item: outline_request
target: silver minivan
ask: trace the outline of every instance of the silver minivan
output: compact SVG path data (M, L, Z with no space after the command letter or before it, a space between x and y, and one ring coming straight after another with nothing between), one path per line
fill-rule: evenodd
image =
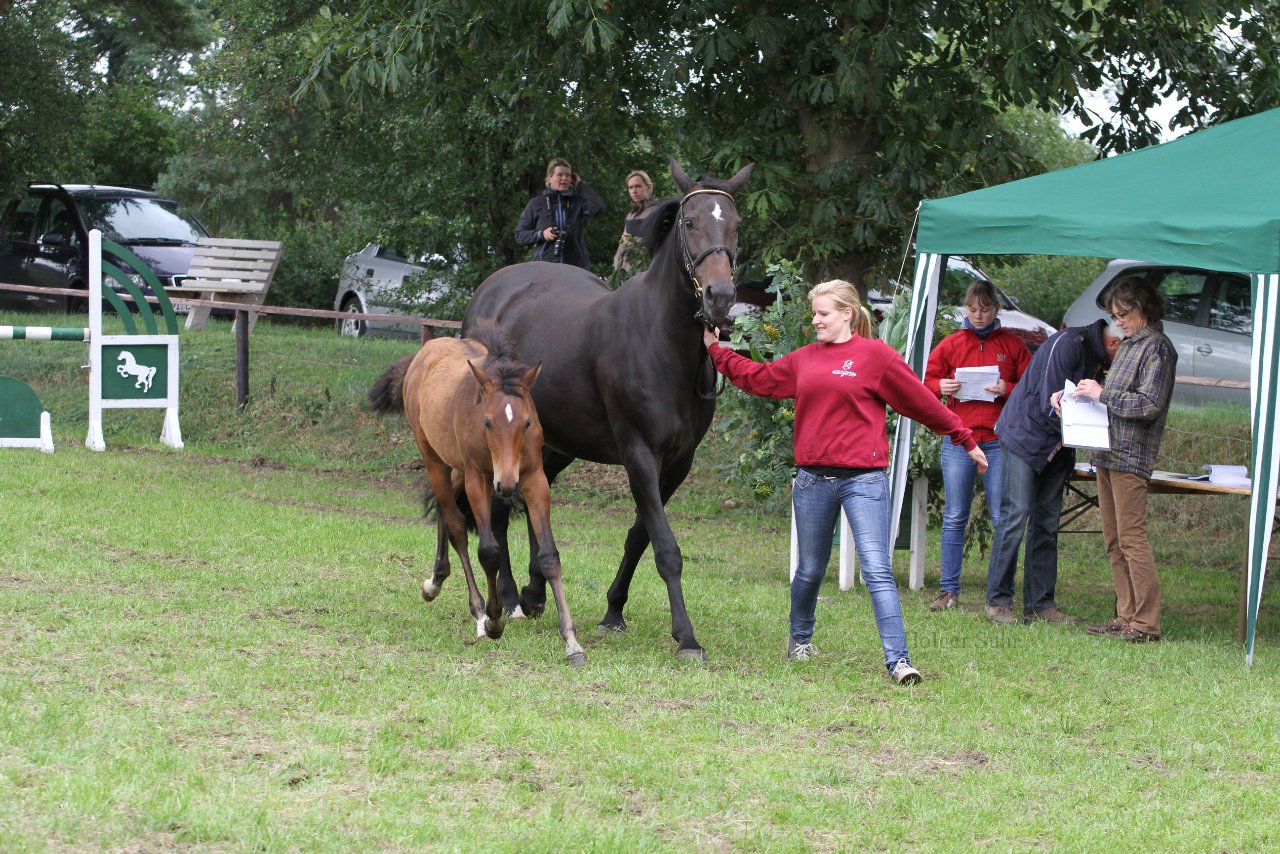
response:
M1164 331L1176 347L1178 355L1177 375L1249 382L1252 336L1251 281L1246 275L1187 267L1154 264L1135 260L1119 259L1110 262L1104 271L1072 304L1064 315L1063 326L1082 326L1107 315L1106 289L1120 277L1138 275L1155 285L1165 299ZM1227 388L1179 382L1174 391L1174 402L1213 401L1249 403L1249 388Z

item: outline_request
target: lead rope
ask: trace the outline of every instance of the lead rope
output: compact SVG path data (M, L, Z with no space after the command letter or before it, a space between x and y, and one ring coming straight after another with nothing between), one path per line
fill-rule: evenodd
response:
M704 358L699 367L699 373L695 384L699 397L704 400L713 400L717 398L724 392L726 385L726 378L717 371L711 358L709 351L704 349ZM709 368L711 373L710 388L707 388L705 378L707 374L705 368Z

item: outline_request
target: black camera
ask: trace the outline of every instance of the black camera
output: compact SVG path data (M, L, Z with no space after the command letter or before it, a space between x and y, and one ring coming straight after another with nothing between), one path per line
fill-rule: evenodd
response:
M565 229L553 226L551 227L555 237L552 248L553 255L558 258L562 257L565 237Z

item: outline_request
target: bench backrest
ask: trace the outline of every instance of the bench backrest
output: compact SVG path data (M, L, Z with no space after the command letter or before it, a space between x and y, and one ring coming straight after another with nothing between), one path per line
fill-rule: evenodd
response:
M199 291L202 298L238 302L257 305L262 304L280 260L283 243L275 241L205 237L199 239L187 276L175 289L183 291ZM209 313L209 308L192 307L187 319L186 329L203 328Z
M259 293L267 290L280 260L282 243L277 241L217 238L200 238L186 278L180 285L181 289L233 293Z

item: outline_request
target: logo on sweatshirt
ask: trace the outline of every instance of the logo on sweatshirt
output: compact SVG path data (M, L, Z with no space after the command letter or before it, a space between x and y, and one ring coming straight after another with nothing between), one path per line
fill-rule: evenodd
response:
M840 369L835 369L831 372L836 376L855 377L858 375L852 370L853 360L845 360Z

